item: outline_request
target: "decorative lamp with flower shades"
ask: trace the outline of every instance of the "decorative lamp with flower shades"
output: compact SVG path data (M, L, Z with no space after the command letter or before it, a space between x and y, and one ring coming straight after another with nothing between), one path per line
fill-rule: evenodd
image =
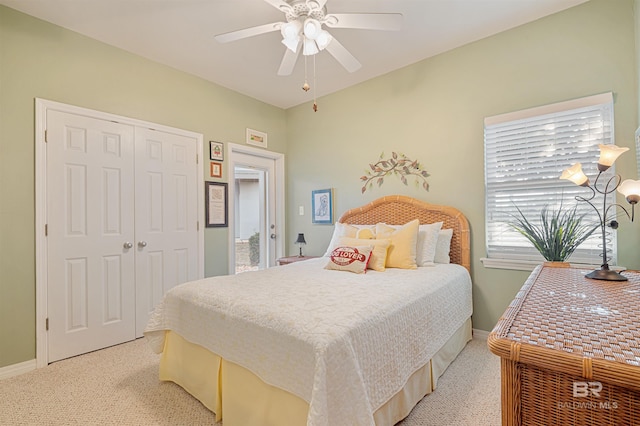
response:
M597 187L602 173L609 169L620 155L630 148L599 144L600 156L597 165L599 172L592 186L582 169L581 163L577 163L564 171L559 178L569 180L579 186L587 187L592 190L592 195L588 198L576 196L576 200L588 203L598 214L602 237L602 244L603 248L601 268L591 272L585 277L599 280L616 281L626 281L627 277L615 271L609 269L606 245L606 227L609 226L614 229L618 228L618 223L615 219L615 207L620 208L633 223L635 206L640 200L640 180L635 181L630 179L623 181L619 175L615 175L608 179L602 188ZM624 206L614 203L607 206L607 196L617 190L624 195L631 208L631 216ZM602 214L592 202L598 192L603 195ZM613 207L613 219L609 216Z

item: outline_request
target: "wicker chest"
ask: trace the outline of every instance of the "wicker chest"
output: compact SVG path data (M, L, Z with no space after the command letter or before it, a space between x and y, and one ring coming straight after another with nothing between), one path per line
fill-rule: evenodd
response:
M537 266L490 334L488 342L491 351L501 357L502 425L640 425L640 272L625 272L628 282L614 282L593 280L583 277L591 270Z

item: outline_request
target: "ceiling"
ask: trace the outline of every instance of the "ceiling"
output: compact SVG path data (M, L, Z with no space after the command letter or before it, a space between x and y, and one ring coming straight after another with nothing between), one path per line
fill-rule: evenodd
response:
M291 76L276 75L285 50L278 31L220 45L213 37L218 34L268 23L284 21L284 14L263 0L0 0L1 4L125 50L194 75L275 106L286 108L313 101L313 90L306 92L301 89L305 73L303 56L299 57ZM404 17L402 29L398 32L349 29L329 29L330 33L344 45L361 63L363 67L350 74L325 50L316 56L316 96L323 96L460 46L580 4L588 0L327 0L327 13L401 13ZM313 60L308 59L309 83L313 86Z

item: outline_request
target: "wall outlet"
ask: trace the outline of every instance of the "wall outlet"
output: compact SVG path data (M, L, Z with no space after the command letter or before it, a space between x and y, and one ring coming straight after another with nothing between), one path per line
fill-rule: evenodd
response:
M299 215L302 216L304 215L304 206L300 205L299 208Z

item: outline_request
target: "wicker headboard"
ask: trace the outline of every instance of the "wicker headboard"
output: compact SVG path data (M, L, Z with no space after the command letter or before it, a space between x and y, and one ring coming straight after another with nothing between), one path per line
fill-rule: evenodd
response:
M470 238L469 225L465 216L457 209L447 206L433 205L407 196L395 195L379 198L364 206L348 210L340 217L339 222L349 224L374 224L382 222L392 225L401 225L417 218L421 224L426 224L443 221L443 229L448 228L453 229L453 234L450 251L451 263L460 264L470 271Z

